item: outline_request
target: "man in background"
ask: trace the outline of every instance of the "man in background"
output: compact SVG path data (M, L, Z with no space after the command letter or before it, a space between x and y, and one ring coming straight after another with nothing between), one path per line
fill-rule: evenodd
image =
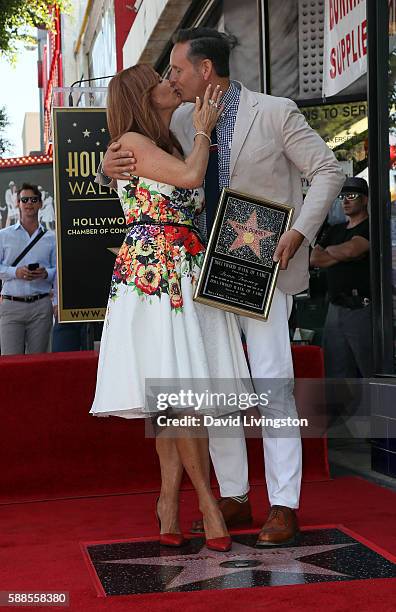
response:
M5 193L5 197L7 209L7 214L6 225L7 227L15 223L19 220L19 211L17 205L17 188L14 181L9 181L9 187Z
M53 321L53 310L50 296L56 269L55 233L47 230L39 224L38 215L42 204L40 191L37 186L25 183L17 192L17 205L20 211L20 221L0 231L0 278L3 282L0 307L0 346L2 355L47 352Z
M1 229L6 226L6 222L8 214L7 197L7 195L8 189L7 189L4 194L4 201L0 201L0 229Z
M370 279L368 197L368 184L363 178L352 177L346 179L340 195L347 221L330 226L312 251L310 260L311 266L325 269L328 287L329 307L324 327L323 342L326 376L330 378L370 378L374 372L373 360Z

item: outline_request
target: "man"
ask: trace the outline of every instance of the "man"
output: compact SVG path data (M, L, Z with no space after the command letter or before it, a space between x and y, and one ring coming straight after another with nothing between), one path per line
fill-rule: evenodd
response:
M312 251L310 261L312 266L325 269L328 287L329 305L323 336L326 376L330 378L344 378L369 377L373 376L373 353L371 328L369 239L368 198L368 184L363 178L353 177L346 179L340 195L347 222L335 224L328 229Z
M0 202L0 229L1 229L6 226L6 222L8 214L8 210L7 201L9 188L5 191L4 198L4 203Z
M263 322L240 316L240 324L246 338L252 378L262 386L264 379L285 382L276 397L272 396L273 410L283 411L281 396L293 375L288 323L293 294L301 291L308 286L308 245L314 238L332 202L339 192L344 176L332 153L316 133L312 131L292 101L256 93L229 79L229 45L225 36L207 27L178 31L171 55L171 82L184 101L191 102L198 96L202 97L208 84L219 85L224 94L222 101L224 109L216 129L218 159L213 173L213 157L209 162L205 183L207 224L210 231L220 188L228 186L236 190L283 203L294 203L295 212L293 228L282 236L275 254L281 269L268 322ZM294 509L298 508L301 478L301 441L299 435L283 438L272 434L263 438L267 487L272 510L258 538L258 546L291 543L299 530ZM222 437L216 437L209 431L211 456L220 488L221 497L219 504L229 528L252 518L247 494L249 489L247 469L246 443L242 431L222 429ZM194 132L192 121L193 104L181 106L174 114L171 126L186 155L192 150ZM104 158L103 169L105 175L121 179L134 170L133 152L120 151L114 143ZM312 183L303 208L301 171ZM287 397L287 414L295 413L294 400ZM203 529L199 521L194 530ZM102 182L109 183L103 175Z
M38 214L42 204L40 191L37 186L25 183L17 192L17 205L20 211L21 221L0 231L0 278L3 282L0 309L0 345L2 355L30 353L39 353L47 351L53 319L53 311L50 296L56 269L55 235L38 224Z
M39 185L38 187L41 193L42 199L42 209L40 210L39 217L40 224L41 224L48 229L53 230L55 229L55 213L53 203L53 199L51 195L47 192Z
M5 193L5 197L7 208L7 214L6 227L15 223L19 220L19 212L17 206L17 192L16 194L17 189L14 181L9 181L9 187Z

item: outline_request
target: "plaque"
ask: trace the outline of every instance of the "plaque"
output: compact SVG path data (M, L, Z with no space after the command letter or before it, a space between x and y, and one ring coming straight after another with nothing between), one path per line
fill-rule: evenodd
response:
M293 213L292 207L225 188L222 191L199 280L195 291L194 300L201 303L226 310L238 314L266 321L268 317L279 269L279 262L275 263L273 257L277 245L282 234L289 229Z

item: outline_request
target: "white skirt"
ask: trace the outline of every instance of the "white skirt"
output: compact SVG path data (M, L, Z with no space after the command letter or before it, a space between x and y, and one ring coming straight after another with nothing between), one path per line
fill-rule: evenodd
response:
M126 418L147 417L156 412L149 387L153 385L157 390L163 380L162 391L172 391L181 385L184 389L188 381L197 381L192 385L201 392L206 388L211 392L218 392L223 389L227 394L237 394L250 390L249 373L236 316L222 310L196 303L192 298L192 282L187 276L180 279L183 298L183 311L178 312L171 308L169 296L163 293L160 299L156 296L149 301L139 296L126 285L120 285L116 301L109 300L101 342L95 398L90 413L97 416L117 416ZM201 405L200 414L223 414L235 411L235 405L231 409L222 405Z

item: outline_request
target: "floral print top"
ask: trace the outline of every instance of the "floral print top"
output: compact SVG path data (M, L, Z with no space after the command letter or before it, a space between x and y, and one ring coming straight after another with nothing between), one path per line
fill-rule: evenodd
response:
M183 297L181 285L182 278L189 279L192 286L196 283L202 264L205 249L195 224L195 217L203 209L203 198L199 189L185 189L134 176L130 183L126 184L119 193L126 220L127 228L125 239L118 253L111 282L110 299L114 301L127 289L135 293L144 301L159 299L165 295L169 296L171 308L177 312L181 312L183 308Z

